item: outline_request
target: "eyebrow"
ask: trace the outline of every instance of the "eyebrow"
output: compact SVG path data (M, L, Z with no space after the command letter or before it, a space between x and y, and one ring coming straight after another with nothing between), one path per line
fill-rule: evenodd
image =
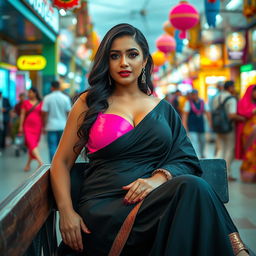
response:
M130 52L135 50L138 51L139 51L139 50L135 48L131 48L131 49L126 50L126 52ZM116 52L120 53L122 51L118 50L110 50L110 52Z

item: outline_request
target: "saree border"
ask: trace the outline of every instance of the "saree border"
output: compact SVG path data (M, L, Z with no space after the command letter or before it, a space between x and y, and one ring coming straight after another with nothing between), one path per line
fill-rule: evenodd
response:
M120 255L125 244L126 243L132 228L137 214L143 201L141 201L133 208L126 218L121 227L115 239L109 252L108 256L118 256Z

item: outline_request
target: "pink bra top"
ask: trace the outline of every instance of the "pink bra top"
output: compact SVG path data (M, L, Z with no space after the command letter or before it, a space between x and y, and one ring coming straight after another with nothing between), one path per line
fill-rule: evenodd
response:
M132 130L134 127L124 118L115 114L109 114L99 113L97 118L93 125L92 126L89 133L89 137L87 145L87 148L91 154L106 146L114 141L126 133Z

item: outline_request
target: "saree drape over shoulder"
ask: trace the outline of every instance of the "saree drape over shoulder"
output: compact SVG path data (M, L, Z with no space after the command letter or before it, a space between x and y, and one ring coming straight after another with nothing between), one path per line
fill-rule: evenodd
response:
M92 233L83 235L85 254L90 256L113 255L150 255L154 256L161 255L180 255L184 256L191 255L234 255L230 241L229 235L237 231L224 207L215 193L208 184L199 177L202 171L197 157L178 116L168 102L162 100L136 127L107 146L89 155L89 168L84 179L79 202L79 213ZM124 205L123 200L126 192L121 188L139 178L151 177L152 172L158 168L162 168L169 171L175 177L151 192L144 200L141 205ZM129 228L125 229L123 223L130 222L134 222L129 233ZM125 242L123 247L118 244L117 237ZM138 210L134 216L133 212L135 206ZM122 233L118 232L123 224Z

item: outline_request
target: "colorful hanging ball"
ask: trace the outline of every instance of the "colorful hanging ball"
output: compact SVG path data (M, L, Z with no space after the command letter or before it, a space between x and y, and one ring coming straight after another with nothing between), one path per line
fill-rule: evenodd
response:
M170 12L169 17L169 19L171 23L176 29L181 30L180 36L181 40L186 38L186 30L187 30L193 27L198 23L199 19L199 14L195 7L190 4L186 1L181 1L178 5L174 6Z
M168 19L165 23L164 21L163 28L163 29L168 35L173 36L175 31L175 29L171 24Z
M168 35L161 35L156 41L156 45L158 49L159 50L164 53L166 54L174 51L176 47L176 42L174 38L172 36Z
M53 6L59 9L70 10L76 8L78 8L80 5L80 0L53 0Z
M155 66L162 66L165 62L166 60L165 55L164 53L160 51L157 51L152 54L153 62Z

